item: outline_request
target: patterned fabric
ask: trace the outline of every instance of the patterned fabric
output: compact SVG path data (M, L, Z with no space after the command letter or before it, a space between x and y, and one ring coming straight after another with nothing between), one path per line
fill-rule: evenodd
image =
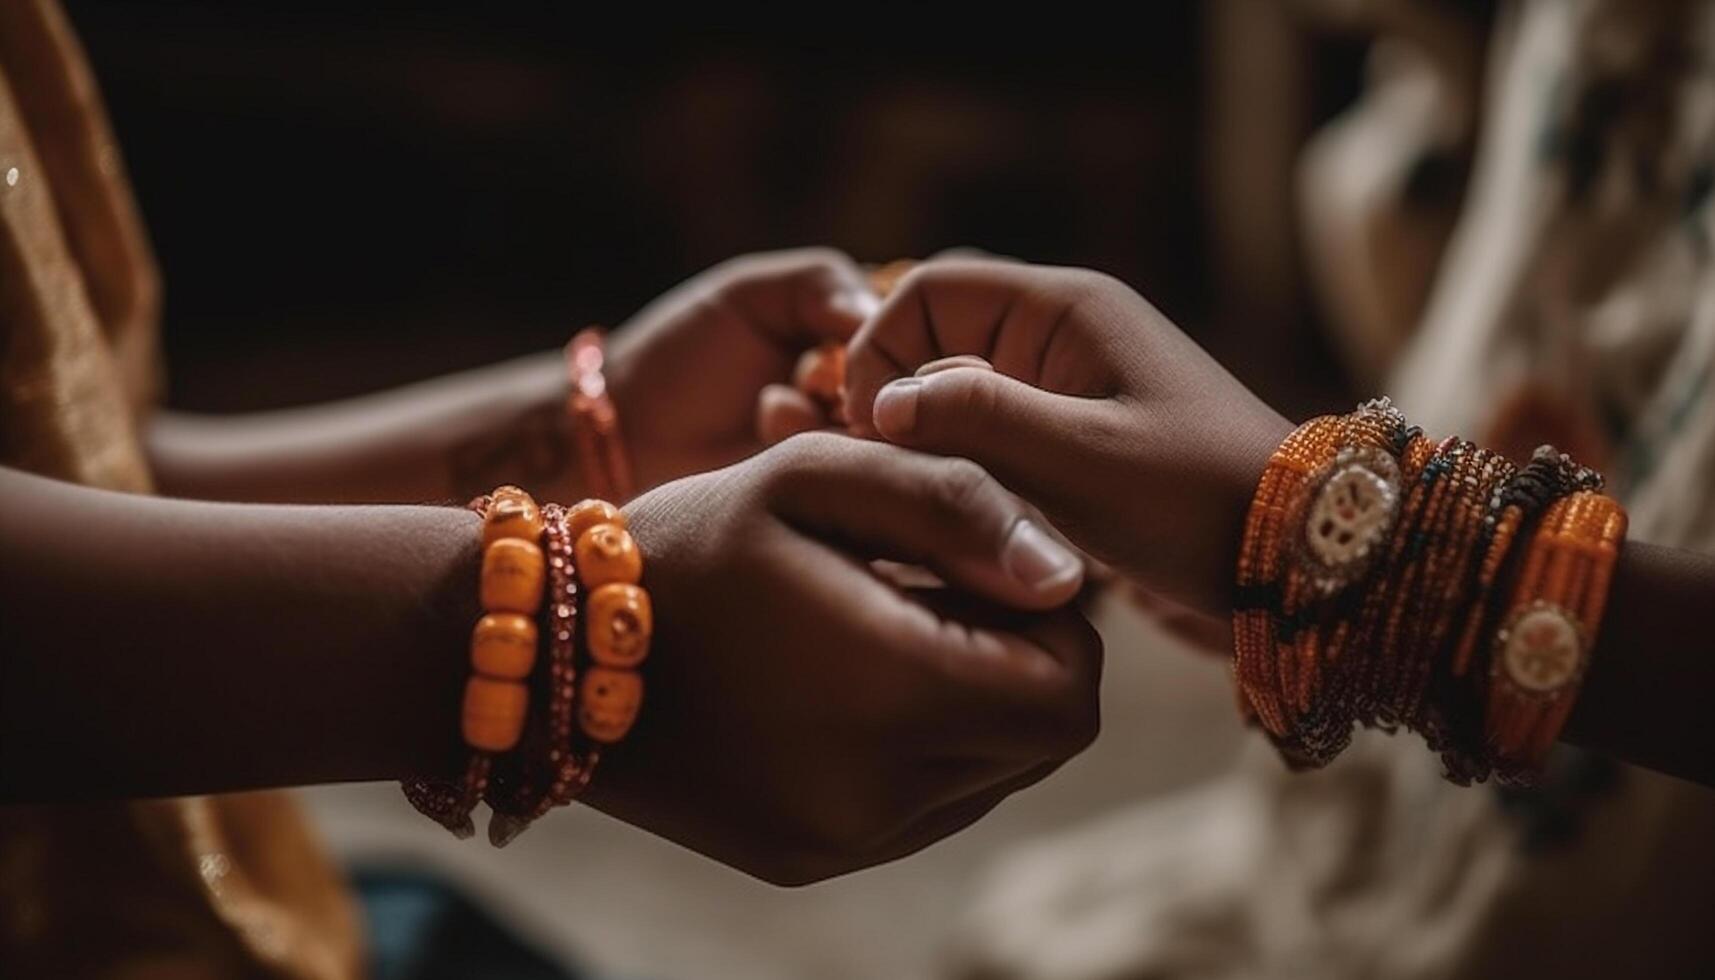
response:
M1384 390L1426 431L1476 433L1520 449L1549 438L1603 462L1632 515L1632 538L1715 552L1715 2L1690 0L1524 0L1505 6L1496 24L1463 203L1435 262L1417 261L1439 225L1385 194L1315 194L1339 183L1311 174L1309 204L1358 206L1364 213L1311 216L1310 228L1353 229L1359 260L1324 263L1319 286L1335 292L1344 348L1358 357L1397 356ZM1313 976L1323 978L1714 976L1715 791L1570 752L1556 757L1546 793L1508 794L1447 784L1419 740L1370 734L1325 772L1289 775L1260 743L1226 776L1185 796L1136 808L1027 850L997 867L954 952L958 976L1056 978ZM1372 123L1413 133L1424 149L1443 154L1459 140L1430 122L1460 116L1460 105L1428 105L1407 119L1364 100L1334 128ZM1351 131L1314 146L1310 161L1363 177L1376 163L1338 158L1386 143ZM1410 100L1386 92L1386 106L1411 108L1411 99L1457 98L1458 80L1427 86L1417 74ZM1406 0L1349 0L1339 6L1385 8L1381 23L1408 24ZM1418 310L1416 329L1401 337L1399 310ZM1411 186L1382 176L1362 184L1368 191ZM1413 243L1376 239L1378 231L1418 236Z
M157 283L153 264L93 80L67 22L53 0L5 0L0 6L0 406L0 462L79 484L147 493L151 482L132 426L154 398ZM343 886L288 797L274 793L84 806L0 807L0 977L178 978L256 976L325 980L358 975L359 951L355 914Z

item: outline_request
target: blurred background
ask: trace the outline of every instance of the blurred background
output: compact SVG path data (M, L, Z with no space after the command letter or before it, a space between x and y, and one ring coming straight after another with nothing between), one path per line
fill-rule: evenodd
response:
M1279 3L1150 3L1130 12L1124 30L1093 23L980 37L890 28L881 18L787 34L734 27L697 33L593 27L581 7L518 0L400 5L269 0L72 0L67 6L96 68L164 271L171 401L184 409L235 410L322 399L552 346L583 322L617 323L668 286L735 253L825 243L874 262L966 244L1037 261L1089 265L1123 277L1258 381L1303 399L1333 375L1316 345L1303 298L1277 269L1241 282L1246 263L1211 227L1211 193L1235 179L1209 159L1234 150L1232 132L1209 125L1223 102L1244 106L1268 153L1285 153L1358 91L1364 46L1359 39L1304 34ZM1286 208L1287 169L1253 157L1247 207ZM1262 59L1302 82L1299 100L1270 89L1279 73L1220 72ZM1266 324L1236 327L1258 300L1273 304Z
M1309 293L1294 217L1293 161L1313 131L1353 102L1370 52L1362 35L1307 29L1288 4L1244 0L1135 4L1122 26L1081 19L1004 36L941 36L859 9L790 36L735 27L695 32L595 27L583 7L507 0L411 5L293 0L67 0L103 89L162 268L170 404L218 413L303 403L375 389L557 345L584 323L617 324L671 284L737 253L805 244L830 244L872 263L966 245L1038 261L1092 266L1127 280L1290 416L1349 405L1352 390ZM334 846L353 864L448 873L545 953L629 978L932 977L986 866L1026 841L1199 782L1227 766L1241 741L1222 662L1193 654L1116 602L1101 614L1109 648L1105 733L1092 751L965 834L901 863L802 891L774 890L585 810L547 822L503 853L454 843L409 811L393 786L338 787L306 794ZM1444 208L1458 199L1461 177L1426 164L1419 190ZM1485 4L1457 5L1480 27Z

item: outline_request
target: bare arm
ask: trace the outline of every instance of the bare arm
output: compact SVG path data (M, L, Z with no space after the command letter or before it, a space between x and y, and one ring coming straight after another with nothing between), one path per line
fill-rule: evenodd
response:
M207 499L288 502L414 502L464 499L503 482L519 483L554 499L575 500L585 494L565 432L566 371L556 350L362 398L306 408L228 417L200 417L162 413L148 426L147 441L159 485L166 494ZM736 462L761 450L754 404L757 391L788 379L799 353L819 343L849 336L873 301L855 264L835 251L810 249L747 256L729 261L688 280L645 307L613 335L606 372L641 488Z
M221 417L158 412L145 433L151 461L162 493L191 498L264 502L413 502L464 499L505 481L550 490L556 498L573 499L581 495L563 427L564 367L556 351L465 372L379 394L303 408Z
M388 778L445 768L458 756L452 725L465 666L464 636L475 616L476 516L457 508L240 506L171 501L96 491L0 469L0 598L5 626L0 658L0 800L162 795L316 782Z
M1232 568L1250 498L1272 451L1293 428L1128 287L1095 273L963 260L918 266L854 340L850 359L848 410L861 427L913 448L974 459L1043 509L1076 543L1146 585L1210 615L1224 616L1232 604ZM1633 544L1622 551L1590 670L1564 737L1660 771L1715 786L1715 738L1704 702L1715 681L1715 637L1708 620L1715 603L1715 559L1680 550ZM936 357L970 353L992 359L995 371L965 367L912 378L913 371Z
M1708 720L1708 693L1715 688L1715 635L1708 618L1715 607L1715 558L1689 551L1632 543L1623 550L1616 572L1605 619L1579 700L1565 730L1566 741L1605 751L1635 763L1715 787L1715 729Z

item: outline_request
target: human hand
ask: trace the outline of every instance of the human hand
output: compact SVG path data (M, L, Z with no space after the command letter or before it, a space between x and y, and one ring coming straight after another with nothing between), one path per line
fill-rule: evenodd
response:
M845 340L878 305L860 270L843 254L829 249L805 249L742 256L711 268L664 294L639 312L613 336L605 368L640 488L730 464L764 448L758 433L757 391L770 390L771 414L815 411L806 399L785 385L801 352L828 340Z
M630 528L647 556L645 581L657 612L645 710L626 741L608 751L586 799L608 813L777 884L803 883L904 856L976 820L1012 792L1043 777L1095 737L1101 641L1079 614L1064 606L1081 584L1083 568L1024 505L968 461L943 459L834 435L808 433L727 469L666 484L627 506ZM878 558L927 566L957 589L908 593L879 578L868 563Z
M1032 266L997 260L961 259L926 263L910 273L850 343L847 367L847 410L855 431L928 452L973 459L1041 509L1076 545L1148 587L1205 613L1229 612L1232 574L1245 508L1268 456L1292 427L1150 305L1117 279L1085 270ZM955 361L939 371L943 359L972 354L992 364L993 370Z

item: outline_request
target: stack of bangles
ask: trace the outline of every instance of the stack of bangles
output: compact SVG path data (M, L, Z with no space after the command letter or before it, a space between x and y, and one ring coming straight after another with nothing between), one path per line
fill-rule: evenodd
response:
M538 503L518 486L502 486L468 505L481 516L481 567L478 591L483 614L471 631L471 671L462 697L461 732L469 753L462 775L456 780L416 779L403 782L404 795L416 808L463 839L475 833L472 814L478 802L487 802L493 813L489 826L490 843L503 847L550 809L568 804L589 784L603 749L625 738L642 705L644 683L639 671L649 651L654 619L649 595L641 585L643 559L622 511L606 501L590 498L570 507ZM606 459L623 461L611 408L598 381L580 389L574 376L572 413L605 407L606 429L591 445ZM625 471L602 470L589 482L613 488ZM592 369L600 377L599 345Z
M1603 493L1601 477L1545 445L1522 467L1462 439L1431 442L1384 398L1347 415L1316 418L1297 428L1271 456L1248 511L1237 566L1233 665L1242 713L1262 727L1291 767L1325 766L1349 744L1354 726L1416 730L1442 758L1449 779L1464 784L1489 778L1525 783L1535 777L1570 714L1590 658L1626 525L1625 510Z

